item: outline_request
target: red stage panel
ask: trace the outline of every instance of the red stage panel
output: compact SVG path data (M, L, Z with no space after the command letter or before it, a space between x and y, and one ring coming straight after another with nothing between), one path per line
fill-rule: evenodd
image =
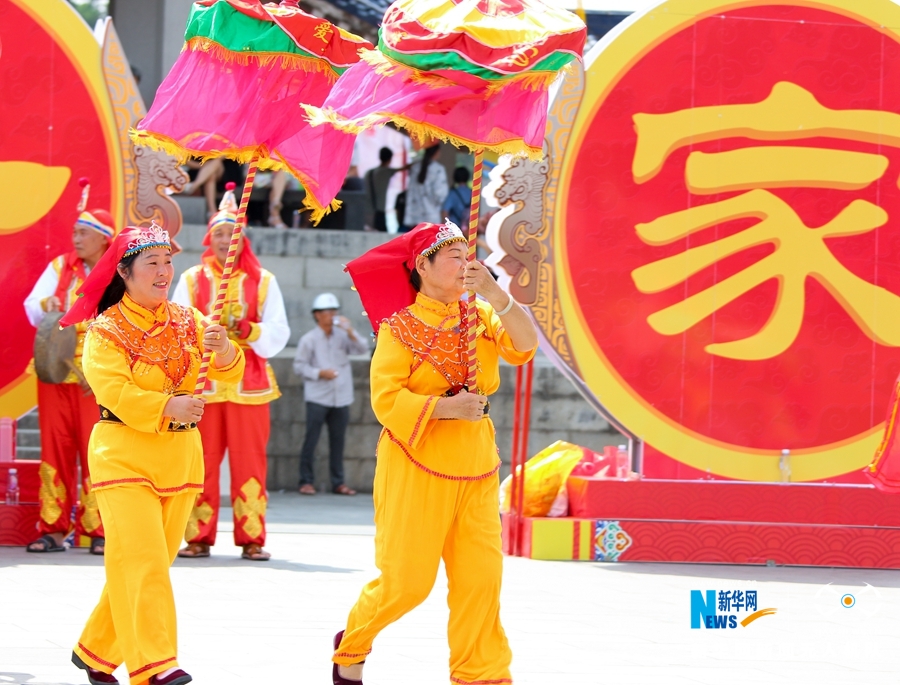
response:
M757 564L871 568L900 568L900 528L850 527L756 523L734 523L579 519L569 518L528 518L523 521L523 556L535 559L558 560ZM504 551L509 552L509 519L504 516Z
M7 506L0 501L0 546L24 546L34 540L37 536L37 526L40 508L38 504L31 503L14 506Z
M621 481L573 476L568 479L570 515L577 518L614 519L657 519L673 521L723 521L900 527L900 498L880 492L871 486L826 484L780 484L727 481L688 481L666 480Z
M35 539L40 508L38 496L40 485L39 471L40 461L17 461L0 463L0 546L24 546ZM20 493L18 506L6 506L5 501L9 468L17 468Z

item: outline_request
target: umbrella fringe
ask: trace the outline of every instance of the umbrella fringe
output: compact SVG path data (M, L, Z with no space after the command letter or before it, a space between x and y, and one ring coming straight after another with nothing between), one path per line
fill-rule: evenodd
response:
M202 163L212 159L225 157L241 164L249 163L256 153L260 156L261 168L270 168L262 164L268 157L268 151L266 146L252 146L241 148L228 148L213 150L196 150L162 134L150 131L133 129L129 130L129 137L135 145L146 147L155 150L164 152L174 157L181 165L191 158L197 159Z
M276 150L274 156L270 156L260 160L259 166L261 170L284 171L294 176L301 184L305 192L303 203L304 208L310 211L311 222L317 226L324 216L339 209L342 205L342 201L334 199L326 205L322 205L313 194L310 189L319 185L311 180L306 174L295 169L281 159Z
M494 143L487 143L468 139L426 123L416 121L395 113L377 113L353 120L344 118L332 108L320 108L307 105L302 105L307 114L307 119L312 127L327 124L339 130L356 135L385 123L389 120L399 127L406 129L412 138L423 144L435 138L459 148L467 148L473 151L480 149L500 155L508 154L517 157L526 157L535 161L541 161L544 156L542 148L530 146L520 139L501 141Z
M328 205L323 207L318 202L307 189L306 195L303 200L303 204L306 209L310 210L310 218L313 225L318 225L324 216L339 209L342 205L341 201L336 199L332 200Z
M374 68L376 73L383 76L394 76L401 75L408 78L413 82L433 88L439 88L457 84L443 75L413 68L396 61L377 50L368 50L364 49L359 51L360 58ZM484 85L486 95L493 96L507 87L513 85L529 90L539 90L548 88L560 75L569 73L573 65L569 64L558 71L524 72L516 75L502 76L495 80L484 79L470 74L471 77L479 79Z
M194 37L187 41L183 47L183 51L203 52L224 63L238 64L242 66L273 66L287 70L299 70L309 73L321 73L328 77L331 82L335 82L340 74L325 60L311 56L281 53L266 53L262 52L242 53L237 53L206 37Z

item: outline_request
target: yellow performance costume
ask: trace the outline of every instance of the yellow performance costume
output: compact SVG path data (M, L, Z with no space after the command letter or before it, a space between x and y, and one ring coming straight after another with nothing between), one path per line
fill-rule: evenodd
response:
M86 332L82 368L100 406L100 420L90 436L89 459L94 489L106 530L106 585L74 651L87 666L111 674L123 661L128 667L131 685L147 682L152 676L177 666L176 607L168 571L179 547L195 498L202 489L204 473L201 439L195 424L176 424L163 414L168 401L176 394L190 394L194 390L202 356L202 317L195 309L164 301L153 311L142 306L125 294L122 300L99 315ZM208 377L225 382L239 382L245 364L240 348L228 367L216 368L214 354Z
M196 426L172 430L162 412L171 395L193 392L203 352L197 331L203 330L199 311L164 302L154 313L125 296L121 302L100 316L87 333L83 358L84 372L102 408L101 417L90 438L89 461L100 511L107 526L106 587L74 650L91 667L110 673L123 661L128 665L132 684L144 682L152 675L176 666L176 616L169 569L176 555L197 494L202 491L204 472L201 439ZM227 382L239 382L245 361L240 351L230 366L217 369L211 364L209 378Z
M466 382L465 333L460 327L460 303L443 304L418 293L414 303L382 322L371 367L372 408L384 427L378 443L374 488L376 563L382 575L365 586L348 619L347 627L332 660L345 667L364 660L377 633L425 600L434 585L440 560L444 559L448 580L450 666L451 682L461 685L510 683L511 652L499 618L499 599L502 569L501 529L498 511L498 471L500 465L493 424L487 416L476 422L430 418L439 397ZM477 348L479 391L491 396L499 387L499 358L516 365L527 363L535 351L518 352L491 306L478 301Z

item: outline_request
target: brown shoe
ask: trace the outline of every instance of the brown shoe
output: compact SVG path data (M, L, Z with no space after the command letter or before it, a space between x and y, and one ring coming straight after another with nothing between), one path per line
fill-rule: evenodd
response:
M357 494L357 492L344 484L342 484L333 489L334 494L344 495L349 496L353 496Z
M300 485L298 492L303 495L315 495L316 491L315 487L311 484L307 484Z
M255 561L267 561L271 558L271 554L263 550L262 546L256 543L250 543L243 546L242 558Z
M176 556L184 558L195 558L210 557L210 544L199 542L192 542L178 552Z

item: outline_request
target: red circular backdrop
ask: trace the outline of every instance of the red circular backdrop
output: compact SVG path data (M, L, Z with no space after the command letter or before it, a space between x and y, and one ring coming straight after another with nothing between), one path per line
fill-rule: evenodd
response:
M590 125L574 165L568 202L567 253L572 281L587 327L613 368L642 400L675 422L708 438L755 449L807 448L837 442L863 433L884 420L884 411L900 367L900 349L875 344L818 281L806 279L806 306L801 331L791 346L777 357L760 361L741 361L708 354L704 348L711 343L743 339L759 331L773 312L779 285L774 279L761 284L680 335L664 336L651 329L646 317L747 268L775 250L773 244L752 248L717 263L669 290L647 296L636 289L631 273L638 267L738 232L757 222L751 219L726 222L665 246L649 246L639 239L634 226L677 211L741 194L691 195L685 184L685 162L690 151L719 152L752 146L784 144L878 153L891 160L882 179L859 191L786 188L770 190L794 209L807 227L816 228L829 222L852 201L860 198L881 206L890 216L887 224L869 233L825 242L835 257L858 277L900 295L900 149L832 138L811 138L776 144L734 137L683 147L668 156L660 173L641 185L634 181L631 168L636 144L634 113L667 113L694 107L762 102L777 82L787 81L807 89L825 108L900 111L900 47L888 36L843 16L817 9L772 5L729 12L700 21L665 40L636 63L611 90Z
M110 166L106 140L89 88L67 55L67 49L25 12L6 0L0 1L0 162L26 161L52 167L68 167L71 173L68 185L50 212L32 226L17 232L0 236L0 291L6 304L0 322L0 390L20 376L31 358L34 330L25 316L23 302L49 261L56 256L72 249L71 235L81 191L77 182L82 175L91 178L91 206L109 209L110 197Z

